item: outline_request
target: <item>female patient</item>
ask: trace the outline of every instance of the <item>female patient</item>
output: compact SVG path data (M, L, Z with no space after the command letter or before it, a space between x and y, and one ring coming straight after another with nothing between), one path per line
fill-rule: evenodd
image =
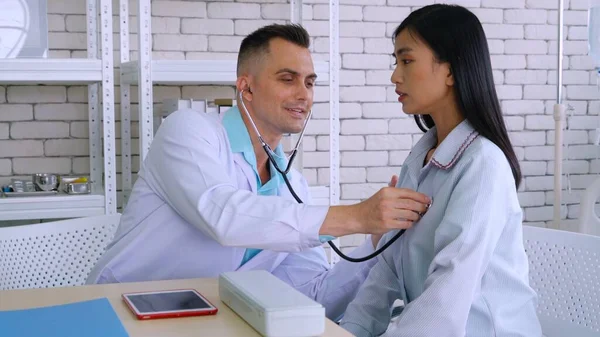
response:
M414 147L402 167L397 187L413 189L432 197L433 203L425 215L380 257L354 301L349 305L341 326L358 336L448 336L542 336L535 310L537 296L528 283L528 262L522 242L522 214L516 193L521 179L520 168L506 131L494 86L489 53L485 34L477 17L463 7L448 5L431 5L412 12L394 32L394 54L396 66L391 78L405 113L414 115L420 128L429 130ZM389 325L392 304L397 299L403 300L406 306L394 324ZM387 234L387 239L397 233Z

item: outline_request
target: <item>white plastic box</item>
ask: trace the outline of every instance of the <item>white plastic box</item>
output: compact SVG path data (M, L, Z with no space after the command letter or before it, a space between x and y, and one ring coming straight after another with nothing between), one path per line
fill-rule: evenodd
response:
M325 327L325 310L323 306L309 298L268 272L261 270L240 272L230 272L221 274L219 278L219 289L220 299L263 336L272 337L295 337L318 336L324 333Z
M164 99L161 106L159 110L155 108L153 121L154 133L156 133L158 129L165 119L172 113L179 110L186 109L190 109L199 112L205 113L215 109L215 108L210 107L207 100L203 100L183 99L173 98L175 99Z

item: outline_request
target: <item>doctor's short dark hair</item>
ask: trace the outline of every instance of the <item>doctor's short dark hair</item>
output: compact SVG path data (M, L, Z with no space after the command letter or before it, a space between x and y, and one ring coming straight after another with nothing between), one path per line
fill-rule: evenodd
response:
M308 32L301 25L295 24L272 24L260 28L250 34L243 39L240 46L237 63L237 75L239 76L243 68L251 58L259 57L269 52L269 44L272 39L279 38L305 48L309 48L310 44L310 38Z

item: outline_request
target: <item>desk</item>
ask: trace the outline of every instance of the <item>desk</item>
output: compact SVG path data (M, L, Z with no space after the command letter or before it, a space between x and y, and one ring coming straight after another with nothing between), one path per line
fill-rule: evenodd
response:
M217 279L191 279L187 280L178 280L98 285L71 287L0 291L0 310L12 310L62 304L104 297L108 298L130 337L142 336L146 337L157 336L181 337L186 336L211 336L225 337L230 336L253 337L261 337L257 332L219 299ZM215 316L194 317L141 321L134 316L122 301L121 294L127 292L192 288L197 290L220 310ZM325 337L347 337L353 336L329 320L326 320Z

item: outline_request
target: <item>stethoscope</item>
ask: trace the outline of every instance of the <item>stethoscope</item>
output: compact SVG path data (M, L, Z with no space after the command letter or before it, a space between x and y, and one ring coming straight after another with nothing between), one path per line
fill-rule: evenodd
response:
M242 109L248 118L261 143L262 147L267 155L270 162L273 166L282 176L287 187L294 198L299 204L304 202L300 199L291 185L287 176L291 168L299 146L302 140L309 120L312 115L312 108L304 123L303 128L293 150L288 158L288 163L284 171L282 170L277 163L274 156L278 156L263 139L254 122L245 105L242 94L246 89L239 91L239 99ZM328 243L333 250L342 258L351 262L363 262L371 259L380 254L392 244L405 232L405 229L401 229L395 236L374 252L367 256L359 258L350 257L341 252L332 241L328 241Z

